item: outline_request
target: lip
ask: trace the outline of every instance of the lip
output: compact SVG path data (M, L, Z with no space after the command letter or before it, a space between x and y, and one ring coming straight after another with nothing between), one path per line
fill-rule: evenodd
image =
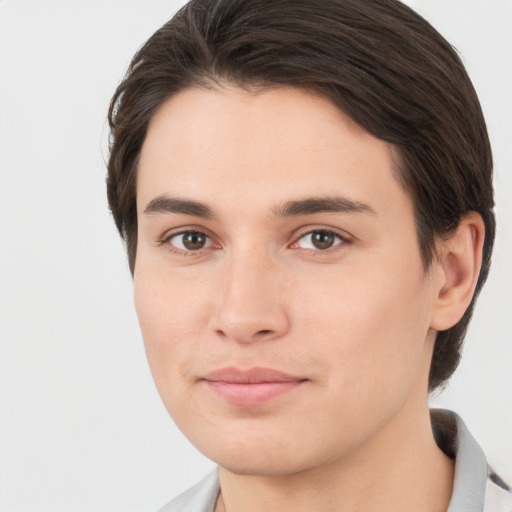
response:
M213 392L231 404L242 406L255 406L269 401L294 390L308 380L273 369L258 367L244 370L233 367L228 367L216 370L208 374L202 379Z

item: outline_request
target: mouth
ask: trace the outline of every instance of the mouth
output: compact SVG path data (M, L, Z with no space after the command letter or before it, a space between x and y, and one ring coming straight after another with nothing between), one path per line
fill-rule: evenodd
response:
M277 370L257 367L246 370L243 370L233 367L219 369L210 373L202 379L211 390L219 397L234 405L243 406L255 406L269 401L280 396L292 392L308 380L301 377L293 376Z

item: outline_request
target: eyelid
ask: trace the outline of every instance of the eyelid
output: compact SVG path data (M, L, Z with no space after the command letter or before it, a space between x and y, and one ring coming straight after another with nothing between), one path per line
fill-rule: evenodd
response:
M167 241L174 236L176 236L184 233L195 232L203 234L209 238L213 240L213 236L208 229L201 226L191 225L183 225L185 226L180 226L169 229L163 232L163 234L159 236L157 241L160 243Z
M295 245L304 237L313 233L321 232L325 233L329 233L334 235L340 239L342 243L338 243L332 247L324 250L320 249L304 249L299 247L298 249L309 250L314 250L320 253L327 253L333 251L337 248L346 244L350 244L354 242L354 237L345 232L333 227L328 226L308 227L306 228L302 228L296 231L293 238L293 242L289 246L291 249Z
M157 240L157 245L168 245L168 248L174 252L184 254L189 254L200 253L213 247L217 249L223 247L208 230L202 227L192 225L174 228L163 233ZM340 239L343 243L338 243L331 248L322 250L316 249L317 252L326 253L346 244L350 244L354 242L354 237L342 230L329 226L304 226L292 232L293 241L287 246L290 248L297 244L301 238L316 232L331 233ZM181 249L171 244L170 241L173 237L192 232L193 233L200 233L209 239L210 243L207 247L195 251L191 250ZM305 250L313 250L311 249L302 249Z
M220 248L220 244L216 242L213 236L205 228L196 226L182 226L184 227L174 228L163 233L157 240L157 244L162 246L166 245L169 251L177 254L186 255L196 255L201 253L206 250L209 250L213 248ZM176 237L188 233L197 233L205 236L210 242L206 247L196 250L192 250L182 249L173 245L170 241L175 237Z

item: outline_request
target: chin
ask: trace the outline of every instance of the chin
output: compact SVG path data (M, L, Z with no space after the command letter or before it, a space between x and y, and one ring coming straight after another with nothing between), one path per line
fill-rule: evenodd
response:
M255 456L250 451L240 456L234 457L230 456L218 457L215 461L220 467L234 474L240 475L266 477L281 477L303 472L308 468L308 464L301 464L302 461L297 460L296 456L289 459L276 460L276 457Z
M181 428L192 444L203 454L221 467L233 473L243 475L276 476L289 474L291 465L297 465L300 451L289 435L287 440L281 431L267 428L260 422L256 421L251 424L247 422L238 422L236 426L232 424L228 427L222 428L218 425L213 428L206 428L204 423L196 423L193 428Z
M190 439L202 453L216 463L222 468L232 473L240 475L268 477L280 477L300 473L322 464L331 462L333 455L332 450L327 451L324 446L302 441L283 429L277 432L252 431L248 430L244 432L225 432L221 435L217 435L215 443L205 439L200 442L195 439Z

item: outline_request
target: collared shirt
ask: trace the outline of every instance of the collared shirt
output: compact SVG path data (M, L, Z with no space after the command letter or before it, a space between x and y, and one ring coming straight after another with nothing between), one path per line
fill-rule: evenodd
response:
M484 453L471 434L460 417L451 411L437 409L431 411L433 430L436 441L442 450L449 456L455 458L454 486L447 512L512 512L512 494L509 488L488 465ZM162 508L157 512L214 512L220 491L218 470L215 470L193 487L179 496Z

